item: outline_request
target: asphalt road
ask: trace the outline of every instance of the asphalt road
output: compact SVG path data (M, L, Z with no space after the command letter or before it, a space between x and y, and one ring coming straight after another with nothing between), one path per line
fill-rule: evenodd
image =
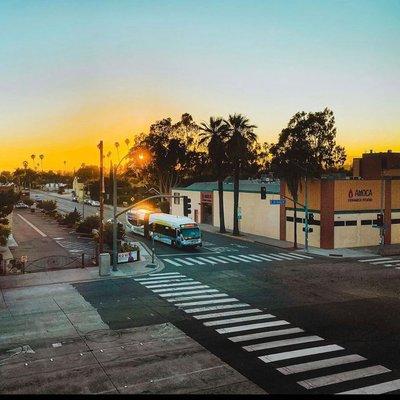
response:
M399 299L400 270L347 259L339 260L293 252L205 232L203 236L204 245L200 250L184 251L156 243L156 254L164 261L166 268L160 275L134 280L80 283L75 285L80 294L98 311L102 319L112 329L116 329L170 322L209 350L218 357L269 393L365 393L399 393L400 389L399 332L400 332ZM141 302L132 304L132 295ZM106 298L108 302L106 307L99 305Z

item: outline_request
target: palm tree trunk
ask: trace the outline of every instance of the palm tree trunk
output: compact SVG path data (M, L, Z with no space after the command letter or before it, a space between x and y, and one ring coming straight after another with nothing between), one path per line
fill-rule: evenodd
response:
M294 206L294 248L297 249L297 210L295 201L297 201L297 199L296 198L293 202Z
M224 216L224 212L223 193L223 181L221 177L219 177L218 180L218 185L219 205L219 209L220 229L220 233L226 233Z
M238 215L239 195L239 166L236 164L234 168L234 212L233 231L233 235L238 236L239 236Z

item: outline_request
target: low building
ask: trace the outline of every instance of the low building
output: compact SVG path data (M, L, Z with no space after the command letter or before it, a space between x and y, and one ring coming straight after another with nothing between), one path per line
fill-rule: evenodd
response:
M380 241L380 230L376 225L379 212L383 211L385 228L384 243L389 244L400 243L400 178L387 177L383 179L339 179L327 178L307 182L307 190L308 208L315 218L310 226L313 230L309 234L309 245L327 249L378 245ZM240 217L239 228L243 233L249 233L282 240L294 241L294 207L291 196L285 183L269 183L240 181L239 210ZM185 195L191 198L192 218L200 223L206 223L219 227L219 214L217 182L206 182L196 183L185 188L174 188L172 193L181 196ZM224 183L224 204L226 229L233 229L233 184ZM297 204L296 211L297 241L304 245L304 208ZM183 216L183 202L179 199L173 199L171 213ZM297 202L304 205L305 187L303 182ZM266 199L262 200L260 195L261 185L267 188ZM286 198L286 204L276 205L276 200Z
M386 152L373 152L371 149L369 153L364 153L361 158L353 158L353 176L365 179L378 179L383 176L400 177L400 153L389 150Z

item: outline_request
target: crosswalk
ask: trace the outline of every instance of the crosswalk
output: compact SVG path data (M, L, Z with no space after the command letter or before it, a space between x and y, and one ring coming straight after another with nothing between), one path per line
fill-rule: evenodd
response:
M364 263L375 266L392 267L397 268L395 269L400 269L400 257L392 257L386 256L388 257L380 256L372 256L374 257L369 257L365 259L359 259L358 261L362 263Z
M313 259L313 257L299 252L281 252L279 253L268 253L246 254L227 254L221 255L217 253L213 254L212 256L208 255L182 256L178 257L174 256L161 256L163 262L176 267L207 265L227 264L252 263L262 263L276 261L298 261L308 259Z
M94 243L91 241L80 242L76 241L72 241L59 237L61 238L54 238L55 241L69 252L72 254L89 254L89 255L94 253L95 249Z
M157 273L141 278L135 278L136 281L189 315L200 323L226 338L230 342L237 343L241 351L254 355L267 366L272 367L282 375L295 378L297 383L303 390L342 394L380 394L400 391L400 380L398 374L382 365L376 364L361 355L352 352L318 335L310 334L275 315L253 306L178 272Z

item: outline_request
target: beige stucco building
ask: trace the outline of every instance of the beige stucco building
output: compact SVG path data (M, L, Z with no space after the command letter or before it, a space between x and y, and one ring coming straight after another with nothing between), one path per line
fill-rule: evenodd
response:
M382 179L324 179L307 182L308 210L313 213L314 219L310 226L313 230L309 234L309 245L328 249L379 245L380 240L380 230L377 226L377 216L382 210L384 217L384 244L400 243L400 178L386 177ZM240 181L239 210L240 217L239 224L239 231L292 242L294 238L294 211L293 202L289 200L291 196L284 182L262 183L258 181ZM217 182L194 183L187 188L174 188L172 193L191 198L192 218L197 222L219 226L219 212ZM224 194L225 222L227 229L233 229L233 184L224 183ZM297 205L297 237L298 243L304 244L304 209ZM183 201L176 199L172 202L171 213L183 216ZM304 205L304 182L300 190L298 202ZM261 186L266 186L267 190L266 199L261 199L260 190ZM286 198L286 203L282 205L273 205L270 201Z

